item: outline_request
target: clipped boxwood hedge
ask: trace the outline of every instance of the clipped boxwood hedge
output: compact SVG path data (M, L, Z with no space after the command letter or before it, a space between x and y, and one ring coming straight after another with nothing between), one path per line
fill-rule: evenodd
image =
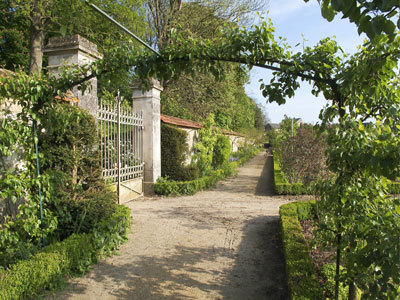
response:
M316 201L298 201L280 206L280 217L285 260L286 265L287 283L289 290L291 300L297 300L332 299L334 294L335 282L335 263L330 263L323 266L320 272L325 281L323 288L317 281L317 273L314 265L312 259L309 254L309 250L301 228L300 221L313 219L316 215ZM348 286L339 285L339 299L343 300L347 299L348 291ZM361 292L358 290L358 300L361 296Z
M178 181L191 180L198 176L199 171L196 169L185 165L186 158L189 152L189 147L187 141L187 132L175 126L161 123L161 176L164 177L168 176L170 178Z
M388 190L390 194L400 194L400 182L397 182L393 181L389 184L388 185Z
M311 218L315 209L315 201L310 201L306 202L294 202L280 206L280 220L283 244L286 267L287 284L289 291L291 300L319 299L323 299L323 291L317 280L317 276L315 267L309 253L306 241L304 237L298 216L298 203L301 211L300 215L302 219Z
M52 244L44 248L38 253L28 260L23 260L13 265L7 270L0 273L0 299L4 300L13 299L29 299L41 292L57 285L57 283L67 275L76 274L80 274L88 270L89 265L97 262L100 254L108 253L113 250L126 239L130 226L130 209L123 206L117 206L116 210L108 220L104 220L96 225L90 234L86 234L72 235L63 241Z
M285 179L280 168L278 159L277 159L275 155L273 156L274 176L274 189L276 194L281 195L307 195L312 194L311 192L311 188L305 186L301 183L288 183Z
M159 178L154 186L154 190L156 194L161 195L169 196L170 195L192 195L196 193L201 190L207 189L215 186L218 181L232 175L237 167L242 165L248 160L262 150L258 148L253 151L248 151L239 159L233 162L229 162L223 165L220 169L214 170L205 176L198 178L194 180L186 181L179 181L171 180L164 178Z

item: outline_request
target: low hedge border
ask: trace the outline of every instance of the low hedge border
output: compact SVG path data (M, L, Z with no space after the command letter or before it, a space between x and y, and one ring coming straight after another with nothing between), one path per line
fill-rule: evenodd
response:
M394 181L393 181L388 184L388 192L391 194L396 194L396 195L400 194L400 182Z
M316 216L316 201L298 201L280 206L280 220L285 260L287 280L287 287L288 285L291 300L296 300L333 299L335 284L335 271L336 267L335 263L331 263L324 265L320 271L321 275L325 280L325 284L323 288L317 281L317 272L310 256L308 247L306 241L302 232L302 228L299 221L310 220ZM348 286L339 285L339 299L347 299L348 291ZM362 296L359 290L357 300ZM329 295L333 298L328 298L324 295Z
M301 183L288 183L285 179L280 168L279 161L273 152L273 160L274 182L274 190L276 194L281 195L311 195L312 193L311 187L306 187ZM400 182L393 181L388 184L388 193L398 195L400 194Z
M87 234L74 234L63 241L49 245L44 248L30 259L20 261L7 270L0 273L0 299L4 300L13 299L30 299L47 289L51 289L57 286L62 279L67 275L81 274L87 271L90 265L97 262L102 255L107 254L114 250L126 239L130 226L130 209L126 207L118 205L113 215L108 219L102 221L96 225L91 233Z
M194 180L188 181L179 181L169 180L166 178L161 178L155 183L154 188L155 193L159 195L169 196L172 195L192 195L196 193L201 190L207 189L215 186L218 181L227 177L231 176L235 171L237 167L242 165L251 158L261 151L263 149L257 149L251 152L248 152L237 160L233 162L226 163L222 168L212 171L207 175Z
M276 194L281 195L308 195L312 194L311 189L310 187L306 187L301 183L289 183L285 180L279 165L279 162L275 155L273 155L274 177L274 189Z
M323 291L317 280L317 274L306 243L299 220L299 215L302 220L309 218L315 210L315 201L308 201L306 202L294 202L280 206L280 222L281 228L287 280L287 284L291 300L323 299Z

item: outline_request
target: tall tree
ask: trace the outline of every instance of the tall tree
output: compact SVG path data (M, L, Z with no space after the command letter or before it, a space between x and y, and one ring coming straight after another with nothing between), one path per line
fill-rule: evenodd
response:
M0 66L10 70L21 68L28 70L29 44L29 21L24 15L12 10L11 5L11 0L4 0L0 2Z
M176 21L180 11L186 5L192 9L190 16L196 18L199 13L204 17L206 16L195 8L197 7L207 7L211 13L201 20L202 22L207 23L209 18L219 17L220 21L217 26L220 26L225 22L231 21L236 22L245 22L249 13L257 11L265 5L265 1L259 0L195 0L184 3L182 0L146 0L148 11L147 15L149 24L152 28L152 34L150 38L153 44L159 48L162 48L164 44L168 44L169 38L169 32L172 28L176 28L177 23Z
M111 24L105 21L103 17L90 10L91 9L80 0L61 1L51 0L6 0L4 9L14 17L25 17L29 22L20 26L30 33L29 42L29 51L30 55L29 72L40 72L43 64L43 58L42 49L45 42L48 37L53 35L80 34L99 45L100 51L104 51L119 44L122 41L126 41L130 39ZM144 21L144 16L142 0L127 0L121 1L95 0L94 3L112 16L117 19L138 35L144 37L146 30L146 25Z
M240 130L254 127L255 110L256 106L252 99L245 94L244 86L249 79L248 71L237 65L235 66L226 64L224 67L226 77L223 82L215 80L216 79L200 72L193 72L190 74L182 74L164 82L164 92L162 95L162 112L174 116L198 121L202 121L212 112L215 116L215 121L218 126L233 130ZM172 22L179 32L189 38L224 38L218 35L220 27L225 20L220 18L212 7L201 5L197 3L184 3ZM237 26L233 21L230 26ZM196 14L192 14L195 10Z

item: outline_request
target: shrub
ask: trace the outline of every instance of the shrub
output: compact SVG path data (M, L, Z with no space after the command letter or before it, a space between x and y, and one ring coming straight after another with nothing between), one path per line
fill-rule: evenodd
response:
M298 201L280 206L280 220L283 244L286 267L287 284L290 292L290 299L294 300L307 299L323 299L322 290L318 282L315 268L309 253L306 241L302 233L302 229L298 217ZM309 204L302 204L300 211L302 212L302 218L310 217L307 214L312 213L315 203L309 201Z
M230 141L229 137L219 134L217 137L216 142L214 145L212 163L213 168L217 168L228 162L231 151L231 148Z
M52 238L61 240L74 233L87 233L93 228L94 224L98 222L103 218L109 218L114 211L117 200L116 195L104 182L102 176L101 157L98 145L98 139L96 121L93 116L83 109L66 103L57 103L53 110L49 110L41 125L42 129L39 138L41 152L46 153L41 162L41 170L50 177L52 200L49 207L56 215L58 222L58 226Z
M317 136L316 132L310 127L300 127L293 137L288 137L282 141L277 149L279 152L279 158L282 170L290 183L296 183L300 182L307 185L314 181L326 178L329 176L329 172L326 163L325 151L327 147L326 141L323 135Z
M77 192L71 195L74 197L80 193L80 189L89 186L97 185L102 179L101 158L98 146L97 126L95 118L82 108L65 103L57 103L53 109L48 111L44 117L39 129L39 146L40 152L45 153L44 157L40 161L42 171L56 170L60 172L64 173L64 187L58 185L59 190L53 192L62 197L62 192L67 192L69 197L72 190Z
M274 151L273 159L274 173L274 185L275 193L279 195L304 195L311 194L312 192L312 186L306 186L302 183L289 183L286 178L283 174L279 164L278 158L276 156Z
M204 176L206 174L212 169L213 153L214 145L216 141L216 137L217 133L214 127L215 122L214 121L214 115L210 114L205 121L202 128L198 132L198 141L194 146L195 152L192 158L192 165L196 166L199 170L200 176Z
M191 180L198 177L198 171L196 167L185 166L186 157L189 151L187 141L187 134L185 131L173 126L165 124L161 124L161 175L164 177L168 176L170 178L174 180Z
M241 165L260 151L260 149L254 147L249 150L243 152L242 156L237 161L233 162L228 162L222 165L219 169L210 171L202 177L189 181L179 181L169 180L169 177L164 178L162 177L158 179L154 186L154 190L156 194L161 195L192 195L201 190L209 188L215 186L218 181L222 179L232 175L237 167Z
M395 182L393 181L388 184L388 192L391 194L400 194L400 182Z
M325 296L327 300L332 299L334 299L335 287L336 265L335 263L330 263L322 266L321 270L321 274L325 281L325 287L324 285L325 292ZM339 287L339 299L342 300L347 300L348 298L348 291L349 287L348 286L344 286L342 282L340 282ZM356 299L360 299L360 293ZM341 266L341 271L342 273L343 269Z
M90 265L98 261L99 254L108 253L114 249L127 238L127 233L130 227L130 210L126 207L120 206L116 206L115 211L109 219L105 219L95 225L92 233L88 234L72 235L63 241L52 244L44 248L38 253L28 260L22 260L11 266L9 270L0 272L0 299L4 300L32 298L43 290L52 288L67 275L72 274L80 274L87 271Z

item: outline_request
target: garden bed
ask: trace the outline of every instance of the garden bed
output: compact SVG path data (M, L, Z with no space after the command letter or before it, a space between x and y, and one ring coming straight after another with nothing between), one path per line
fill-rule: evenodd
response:
M98 262L99 258L110 253L114 250L123 242L127 239L127 234L130 228L130 209L123 206L118 206L110 218L102 221L96 224L91 233L87 234L74 234L63 241L49 245L44 248L28 260L22 260L14 264L7 270L0 272L0 299L4 300L13 299L30 299L44 291L55 287L68 275L81 274L87 271L92 264Z
M300 201L287 204L281 206L280 211L280 218L284 251L286 272L287 276L287 283L291 300L310 299L331 299L334 292L335 263L331 263L331 252L325 252L321 247L311 250L310 243L312 235L313 220L315 216L315 201ZM340 290L340 299L346 299L347 291L341 285ZM305 224L302 227L301 223Z

